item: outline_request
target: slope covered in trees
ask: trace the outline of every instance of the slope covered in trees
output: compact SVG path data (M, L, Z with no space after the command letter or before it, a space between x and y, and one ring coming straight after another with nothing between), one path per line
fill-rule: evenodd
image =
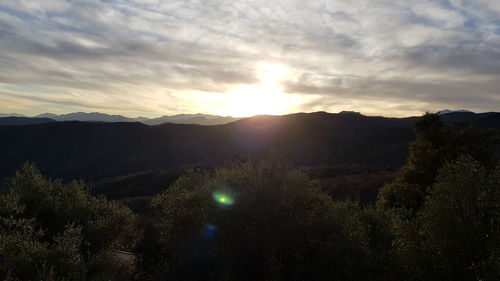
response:
M56 122L55 120L48 118L37 118L19 117L13 116L11 117L0 117L0 126L16 126L23 125L40 124Z
M360 164L378 168L399 168L405 161L408 145L415 137L412 127L418 118L394 118L370 117L351 113L331 114L323 112L304 114L295 114L283 116L259 116L240 120L226 125L210 126L167 124L156 126L149 126L138 123L104 123L62 122L23 126L0 126L0 178L13 175L14 171L25 161L34 162L48 176L69 180L77 178L93 181L135 173L174 169L187 164L201 164L218 165L241 156L260 157L275 147L287 153L287 159L295 166L311 166ZM496 127L500 126L499 114L476 117L454 118L459 126Z

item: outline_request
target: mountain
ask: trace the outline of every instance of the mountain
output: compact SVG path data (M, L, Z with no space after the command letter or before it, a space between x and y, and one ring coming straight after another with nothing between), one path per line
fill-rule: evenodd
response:
M438 111L437 114L442 115L444 115L452 113L472 113L471 111L463 109L459 110L450 110L446 109L444 110Z
M129 118L119 115L112 115L95 112L90 113L80 112L65 114L58 115L47 113L41 114L35 117L39 117L50 118L59 121L80 121L101 122L137 122L133 119Z
M48 118L39 118L19 117L0 117L0 126L24 125L39 124L55 122L57 122L55 120Z
M172 121L184 120L192 118L196 118L215 119L219 118L222 116L206 114L196 113L198 114L181 114L170 116L166 115L156 119L161 119L165 118Z
M0 117L25 117L24 115L15 113L0 113Z
M469 112L466 111L462 112L451 112L440 116L442 121L447 122L454 123L461 122L472 123L477 120L481 120L487 118L500 115L500 113L493 112L477 113Z
M157 118L152 118L152 119L143 117L131 118L120 115L112 115L95 112L91 113L79 112L75 113L63 114L59 115L48 113L41 114L36 116L38 118L49 118L58 121L74 121L97 122L138 122L149 125L158 125L164 123L186 124L215 125L226 124L240 119L235 117L203 114L182 114L170 116L164 116Z
M400 166L406 158L408 145L414 138L413 126L419 117L401 118L371 117L350 113L333 114L324 112L291 114L283 116L259 116L243 119L223 125L207 126L166 123L154 126L128 122L109 123L99 122L59 122L22 126L0 126L0 178L10 175L24 162L29 161L36 163L44 173L52 177L61 177L67 179L81 178L92 181L139 172L174 169L183 165L196 164L218 165L234 158L248 155L259 157L266 154L270 149L277 148L286 153L287 159L298 166L314 166L344 164L360 164L379 168ZM500 113L486 115L476 114L469 121L449 122L460 126L467 126L471 124L478 127L500 128Z
M165 116L158 118L151 119L144 122L143 123L150 125L156 125L164 123L185 124L213 125L217 125L226 124L240 119L238 118L227 116L222 116L203 114L182 114L170 116Z

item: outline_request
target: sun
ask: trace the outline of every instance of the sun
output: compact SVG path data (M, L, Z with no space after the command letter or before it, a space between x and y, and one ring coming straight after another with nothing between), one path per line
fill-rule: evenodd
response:
M280 64L260 63L256 65L257 75L260 81L258 84L248 85L240 85L232 89L228 94L227 99L220 108L219 114L224 115L228 115L236 117L244 117L267 114L270 115L278 115L286 113L289 108L297 103L297 98L293 95L285 93L283 91L282 81L290 75L290 70L285 66Z

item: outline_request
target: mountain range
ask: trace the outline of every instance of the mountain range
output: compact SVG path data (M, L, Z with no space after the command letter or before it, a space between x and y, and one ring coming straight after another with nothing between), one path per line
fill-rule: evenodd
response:
M181 114L168 116L167 115L157 118L149 118L143 117L131 118L120 115L113 115L96 112L89 113L83 112L74 112L76 113L60 114L60 115L49 113L45 113L30 117L14 113L6 114L0 113L0 118L10 117L25 118L29 118L36 123L40 123L34 118L44 118L45 122L60 121L74 121L97 122L138 122L149 125L156 125L164 123L185 124L214 125L224 124L238 120L239 118L228 116L221 116L197 113L199 114ZM23 123L22 119L10 119L15 121L15 125L21 125L18 123ZM4 119L4 122L0 121L0 125L8 125ZM25 120L24 124L30 124L29 120Z
M0 178L11 175L24 161L35 162L47 176L69 179L79 178L91 181L139 172L173 169L190 164L217 165L242 156L260 157L275 149L285 152L288 160L298 166L314 166L344 164L359 164L380 168L398 168L406 158L408 145L414 138L413 124L421 117L395 118L365 116L358 113L348 112L336 113L316 112L314 113L301 113L279 116L257 116L238 120L227 124L210 126L165 123L160 125L150 126L136 122L120 122L116 123L71 121L36 124L21 126L0 126ZM471 125L481 128L500 129L500 113L488 113L456 112L442 116L443 121L458 126L467 126Z
M436 114L443 115L451 113L471 113L471 111L463 109L458 110L454 110L444 109L445 110L441 110L437 112L438 113Z
M72 121L95 122L139 122L148 125L157 125L165 123L182 124L215 125L222 125L242 119L234 117L205 114L190 114L166 115L161 117L155 118L138 117L134 118L127 117L120 115L113 115L96 112L89 113L83 112L73 112L75 113L61 114L45 113L30 117L25 116L21 114L13 113L8 114L0 113L0 125L23 125L45 123L60 121ZM468 117L462 116L465 120L471 117L470 114L476 114L467 110L450 110L446 109L436 112L440 115L443 116L453 113L469 113ZM346 114L348 113L361 114L357 112L345 111L340 112Z

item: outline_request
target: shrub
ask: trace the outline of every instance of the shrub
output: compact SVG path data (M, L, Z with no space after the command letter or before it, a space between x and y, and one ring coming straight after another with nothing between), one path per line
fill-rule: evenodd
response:
M336 202L320 189L318 181L311 180L305 174L292 170L279 159L274 158L258 162L237 163L211 172L192 171L182 177L164 193L154 198L153 204L158 216L143 248L143 261L146 269L154 273L156 279L193 280L374 280L383 276L382 264L388 264L385 259L392 240L390 232L388 215L379 210L368 208L363 210L358 204L346 202Z
M498 280L500 274L500 166L490 172L471 156L463 156L448 164L441 170L436 182L431 189L427 200L415 220L403 222L399 229L399 237L396 242L401 255L401 259L406 266L409 274L408 279L425 280Z
M130 210L114 202L107 201L104 197L96 198L91 196L86 185L80 181L65 183L43 177L34 165L26 164L11 178L5 182L6 191L0 195L0 278L13 278L21 280L92 280L102 275L109 275L106 271L113 270L112 259L103 259L105 265L98 267L94 262L96 258L103 255L108 248L121 248L134 246L134 215Z

